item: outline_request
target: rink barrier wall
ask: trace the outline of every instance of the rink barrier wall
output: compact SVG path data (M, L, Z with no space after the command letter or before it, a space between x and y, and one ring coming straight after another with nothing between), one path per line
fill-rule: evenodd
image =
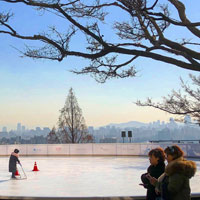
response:
M165 148L172 145L172 143L155 144L145 143L112 143L96 144L90 144L27 144L5 145L0 145L0 156L8 156L17 147L20 151L20 155L27 156L147 156L149 151L154 148L159 147ZM123 196L119 197L34 197L28 196L30 197L14 196L0 196L0 200L6 200L10 199L15 200L146 200L145 196L131 196L127 197ZM186 157L196 158L200 158L200 144L177 144L182 148L185 153ZM191 194L191 200L200 200L200 194Z
M20 155L27 156L147 156L149 151L154 148L158 147L162 147L164 149L169 146L173 145L171 143L167 144L167 143L160 144L142 143L124 143L126 144L120 143L90 143L86 144L26 144L4 145L0 145L0 156L8 156L16 148L20 150ZM200 144L177 144L182 148L184 152L186 157L196 158L200 158Z
M132 196L126 197L122 196L118 197L32 197L14 196L0 196L0 199L3 200L35 200L146 200L146 197L144 196ZM200 194L192 194L191 196L191 200L200 200Z

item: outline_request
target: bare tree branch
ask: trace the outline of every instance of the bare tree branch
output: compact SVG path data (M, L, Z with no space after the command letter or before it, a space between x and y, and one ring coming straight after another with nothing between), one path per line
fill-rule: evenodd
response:
M200 22L191 22L186 15L186 9L181 0L167 0L168 4L164 4L158 0L151 1L149 0L114 0L107 2L100 0L85 1L79 0L67 0L63 2L59 0L0 0L0 2L11 4L23 4L27 7L31 7L36 9L45 11L43 15L47 12L51 12L56 17L61 17L66 23L62 25L65 27L66 33L61 32L54 24L50 26L50 34L46 32L27 35L19 32L10 21L13 16L10 12L0 12L0 34L6 34L22 40L40 41L42 46L32 48L27 45L22 55L37 59L47 59L61 61L70 56L82 57L91 61L89 66L83 67L75 73L79 74L92 74L100 82L104 82L110 78L123 78L135 76L136 72L134 65L135 60L140 57L149 58L189 70L200 71L200 53L194 46L199 46L198 38L200 38L200 30L196 27L200 26ZM190 31L191 36L190 38L184 38L181 42L177 42L177 39L181 40L181 35L177 38L173 38L165 34L167 29L171 29L171 25L183 28ZM86 46L82 49L76 47L72 47L72 39L80 35L84 36L85 40L83 38L80 42ZM110 14L113 16L117 13L126 16L120 20L107 23ZM116 55L120 56L127 55L127 60L121 65L116 58L114 62L106 62L109 60L111 61ZM178 13L179 19L172 19L169 11L169 7ZM110 29L110 33L104 31L104 26ZM115 42L110 39L110 34L112 34ZM120 41L116 41L118 36ZM191 42L191 37L195 40Z
M181 79L181 87L184 91L175 91L173 90L171 94L166 97L163 97L163 101L161 103L157 102L158 103L153 102L150 98L147 98L146 102L141 102L139 99L138 101L134 103L139 106L147 106L155 108L166 112L172 114L184 116L188 114L195 120L199 123L200 123L200 76L198 77L195 76L190 74L190 78L192 82L193 87L192 88L188 85Z

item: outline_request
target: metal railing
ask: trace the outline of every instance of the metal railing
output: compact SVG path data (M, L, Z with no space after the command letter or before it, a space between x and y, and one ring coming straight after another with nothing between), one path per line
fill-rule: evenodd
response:
M151 140L148 142L153 143L200 143L200 140Z

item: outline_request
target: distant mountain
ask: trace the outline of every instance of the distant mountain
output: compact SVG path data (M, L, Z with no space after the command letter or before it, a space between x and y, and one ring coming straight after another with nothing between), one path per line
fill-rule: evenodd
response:
M119 128L123 128L130 127L139 128L143 126L147 126L149 124L145 123L144 123L136 121L129 121L131 122L121 123L116 124L118 123L113 123L106 125L109 126L114 126Z

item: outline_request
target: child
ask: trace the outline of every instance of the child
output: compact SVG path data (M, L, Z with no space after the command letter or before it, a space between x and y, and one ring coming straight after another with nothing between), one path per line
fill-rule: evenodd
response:
M19 158L19 153L18 155L19 151L18 149L15 149L14 152L11 153L9 161L9 172L12 172L12 177L10 178L15 179L16 179L15 175L17 168L16 167L17 161L20 165L20 162L18 158Z
M163 173L165 169L165 165L164 160L165 162L165 156L164 152L162 148L157 148L153 149L148 153L149 159L151 165L148 167L147 172L148 173L142 174L141 179L143 183L142 185L147 189L147 193L146 198L148 200L155 200L160 196L155 193L155 188L150 182L148 178L148 176L151 176L156 178L157 179Z

